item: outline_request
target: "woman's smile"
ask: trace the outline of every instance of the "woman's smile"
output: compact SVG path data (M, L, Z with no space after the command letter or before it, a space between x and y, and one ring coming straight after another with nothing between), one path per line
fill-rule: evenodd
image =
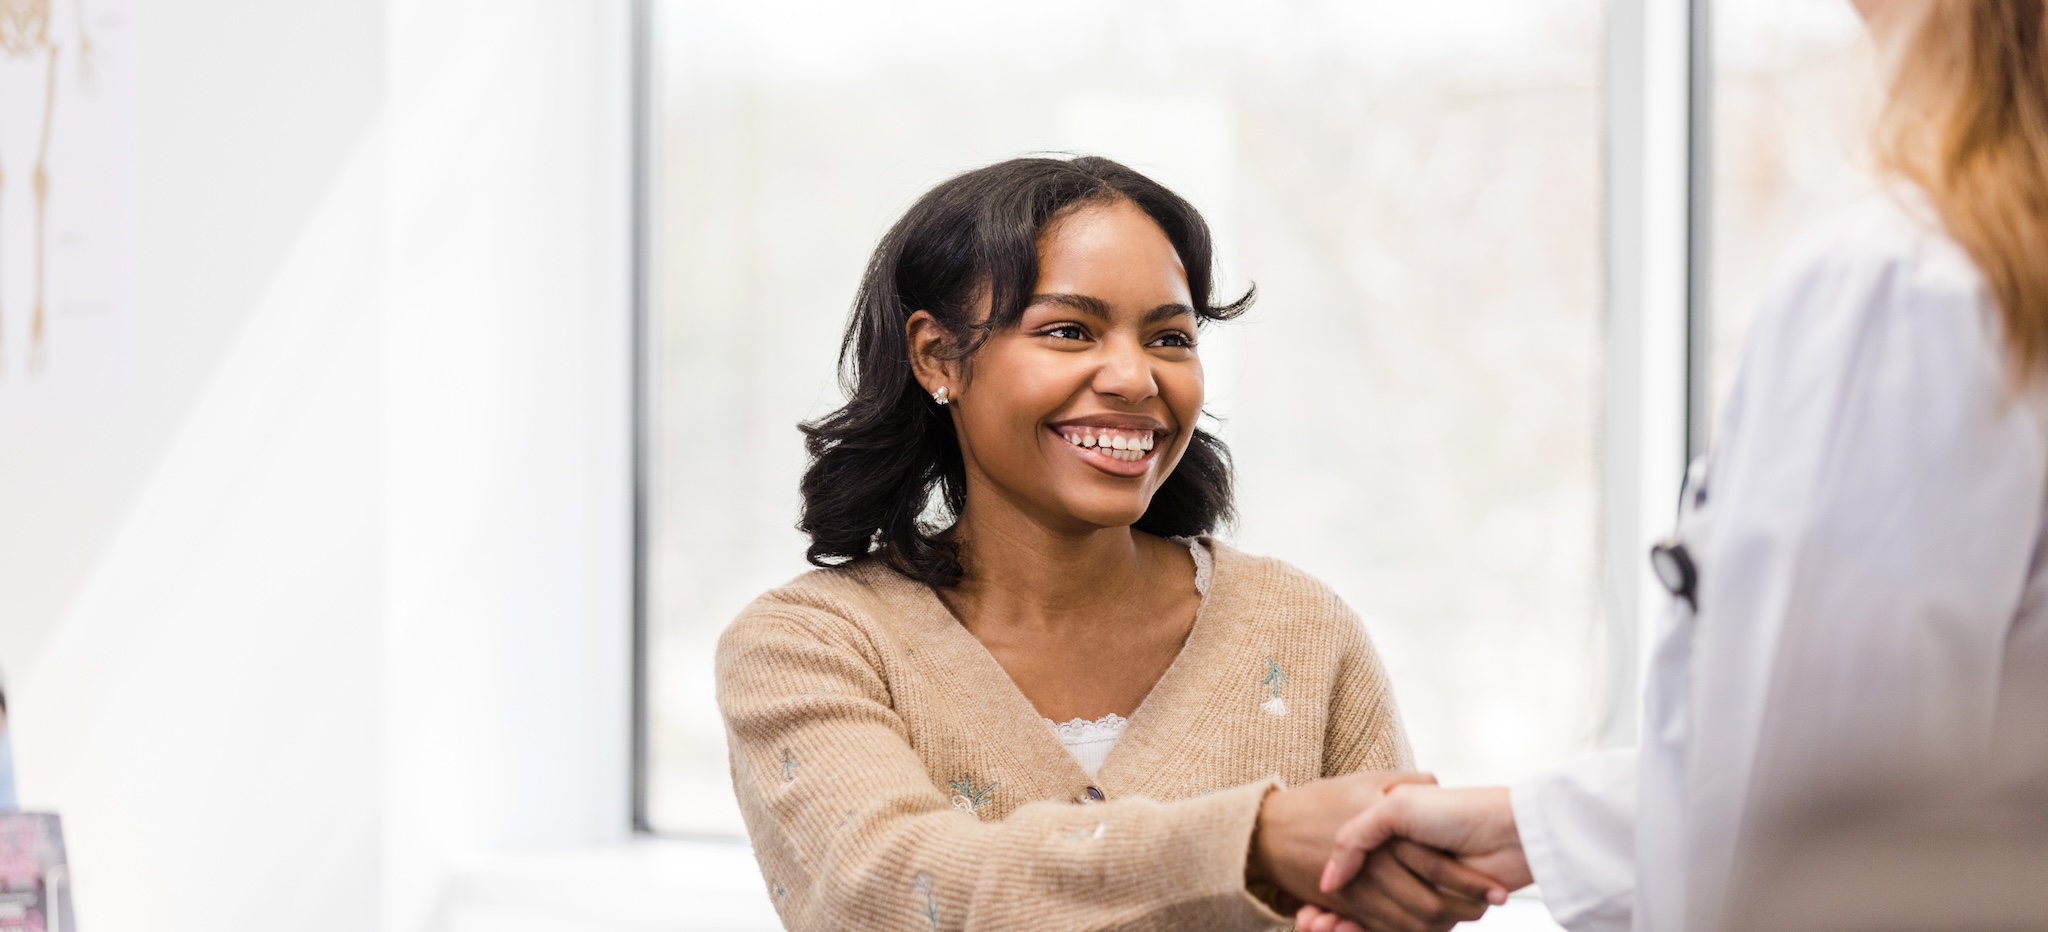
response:
M1122 478L1137 478L1148 474L1156 459L1156 450L1170 447L1172 434L1164 425L1150 419L1113 416L1096 416L1050 425L1050 430L1062 440L1067 448L1082 461L1105 473Z

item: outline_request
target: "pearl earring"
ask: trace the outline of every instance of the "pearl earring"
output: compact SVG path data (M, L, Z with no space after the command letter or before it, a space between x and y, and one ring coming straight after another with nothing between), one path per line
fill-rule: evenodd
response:
M932 396L935 402L940 405L947 405L950 401L948 388L942 385Z

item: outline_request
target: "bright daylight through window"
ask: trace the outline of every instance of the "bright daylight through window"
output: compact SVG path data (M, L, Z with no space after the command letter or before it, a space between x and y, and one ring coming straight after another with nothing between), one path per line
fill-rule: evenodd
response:
M1851 6L1841 0L1720 0L1714 6L1713 219L1711 252L1712 396L1718 406L1734 380L1742 338L1775 263L1801 232L1874 186L1867 143L1878 100L1873 53Z
M1596 0L1493 0L1445 4L1369 0L1041 3L1030 8L904 0L680 0L655 4L647 548L646 822L658 832L740 833L712 685L711 652L720 631L751 598L807 569L795 524L803 449L795 424L836 407L835 350L864 260L887 224L920 193L954 172L1048 149L1106 155L1149 173L1191 200L1217 230L1225 296L1257 282L1260 299L1248 316L1204 336L1212 425L1237 457L1240 522L1226 537L1239 548L1284 558L1325 580L1359 611L1388 663L1420 764L1452 782L1512 780L1592 747L1602 695L1597 539L1601 336L1601 4Z

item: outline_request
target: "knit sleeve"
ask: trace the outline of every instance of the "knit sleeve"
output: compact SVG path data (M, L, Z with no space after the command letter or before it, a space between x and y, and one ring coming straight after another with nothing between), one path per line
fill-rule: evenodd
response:
M728 729L734 784L755 850L779 916L790 930L1117 929L1270 929L1286 923L1245 891L1244 868L1257 810L1273 782L1254 783L1175 803L1136 798L1089 805L1048 801L1025 804L997 823L955 809L929 776L892 704L870 641L822 613L783 609L746 615L722 637L717 658L718 695Z
M1325 776L1377 770L1412 770L1415 765L1388 676L1358 616L1348 606L1333 598L1342 634L1337 676L1331 694L1325 749Z

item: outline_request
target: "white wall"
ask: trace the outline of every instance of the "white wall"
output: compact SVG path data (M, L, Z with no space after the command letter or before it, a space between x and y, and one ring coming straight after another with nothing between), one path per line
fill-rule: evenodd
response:
M618 840L626 834L629 561L626 66L623 4L201 0L181 5L134 3L124 23L135 57L137 263L126 316L134 379L94 417L19 416L0 429L0 643L24 805L64 814L85 928L130 930L431 929L443 926L454 877L476 860Z
M409 930L440 911L447 872L484 853L624 839L629 830L630 573L629 78L624 5L428 0L390 8L384 395L388 430L387 677L386 929Z

